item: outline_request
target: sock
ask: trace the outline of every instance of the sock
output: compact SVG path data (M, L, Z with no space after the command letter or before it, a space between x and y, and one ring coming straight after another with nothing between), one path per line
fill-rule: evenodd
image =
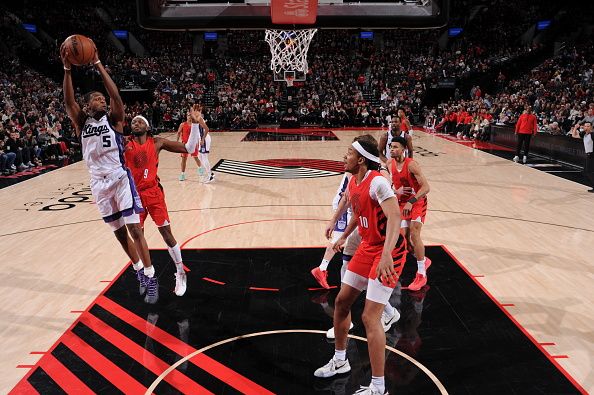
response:
M179 244L177 244L172 247L168 247L168 251L173 261L174 262L178 273L184 273L182 261L181 248L180 250Z
M395 310L393 306L389 303L385 303L387 304L384 307L384 311L386 314L386 315L391 317L392 316L395 314Z
M145 267L144 269L144 273L147 277L152 278L154 277L155 271L154 266L151 265L150 267Z
M372 384L378 389L381 394L384 394L385 392L385 381L384 376L378 377L372 376L371 384Z
M200 153L200 159L203 166L206 174L210 176L211 170L211 166L208 158L208 154L204 153Z
M181 172L181 175L184 176L185 176L185 172Z
M335 350L335 353L334 358L338 360L345 361L346 359L346 350Z
M325 259L324 258L319 266L320 270L325 271L326 271L329 264L329 260Z
M132 265L135 271L137 271L143 268L143 264L142 260L140 260L136 263L133 263Z
M418 268L417 272L422 275L425 276L426 274L425 262L425 258L422 259L424 260L417 261Z

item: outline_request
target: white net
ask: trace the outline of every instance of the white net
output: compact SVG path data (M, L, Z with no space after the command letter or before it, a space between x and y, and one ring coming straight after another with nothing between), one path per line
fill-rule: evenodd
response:
M305 29L303 30L266 30L265 40L270 46L272 56L270 68L274 73L280 73L286 71L297 71L305 74L308 70L307 55L310 43L318 29Z

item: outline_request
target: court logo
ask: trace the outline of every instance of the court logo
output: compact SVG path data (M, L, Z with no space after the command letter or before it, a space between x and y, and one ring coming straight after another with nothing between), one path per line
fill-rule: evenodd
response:
M51 192L42 194L50 196L41 196L34 199L23 204L24 208L18 208L14 210L20 210L29 211L33 210L40 211L61 211L74 208L78 204L92 202L92 194L90 188L83 183L71 183L66 186Z
M227 159L221 159L213 168L214 171L240 176L258 178L294 179L307 178L317 178L341 175L344 171L344 166L343 162L317 159L274 159L253 161L245 162Z

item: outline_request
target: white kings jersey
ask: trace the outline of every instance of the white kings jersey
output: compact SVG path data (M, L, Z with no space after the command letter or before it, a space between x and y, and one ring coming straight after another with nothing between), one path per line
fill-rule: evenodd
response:
M82 129L81 136L83 157L92 176L99 177L103 177L118 171L124 170L124 152L123 135L115 131L110 124L107 113L98 120L92 117L87 118Z

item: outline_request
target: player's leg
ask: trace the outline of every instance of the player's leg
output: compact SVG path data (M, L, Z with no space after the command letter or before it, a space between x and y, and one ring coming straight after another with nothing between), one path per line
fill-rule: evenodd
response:
M180 181L184 181L185 179L185 173L187 161L187 158L188 154L181 153L181 172L179 178Z
M319 266L311 270L311 273L318 283L324 288L329 289L330 287L327 281L328 273L327 269L330 262L335 254L333 247L334 243L342 236L343 232L335 230L332 235L332 239L327 246L323 256L323 258Z
M334 332L336 333L335 352L331 360L325 365L317 369L314 373L314 376L324 378L331 377L337 374L346 373L351 370L346 354L348 333L351 321L351 314L350 310L352 305L361 293L361 290L355 287L365 288L365 282L363 277L348 271L345 275L345 279L354 283L356 287L343 283L335 302L334 319Z
M187 278L184 270L181 249L172 233L170 224L163 226L159 226L158 229L168 247L168 251L176 267L176 275L175 273L176 284L174 292L178 296L182 296L185 294L187 287Z
M425 219L427 208L427 200L425 199L418 205L414 205L411 214L412 219L410 223L410 233L414 248L415 256L417 260L417 273L413 282L408 287L409 290L414 291L420 290L427 282L427 270L430 266L432 262L429 258L425 256L425 247L421 237L421 232Z
M211 140L210 135L207 135L205 139L204 145L200 147L200 159L202 163L205 173L206 180L203 182L208 183L214 181L214 174L211 170L211 165L208 157L210 150Z

